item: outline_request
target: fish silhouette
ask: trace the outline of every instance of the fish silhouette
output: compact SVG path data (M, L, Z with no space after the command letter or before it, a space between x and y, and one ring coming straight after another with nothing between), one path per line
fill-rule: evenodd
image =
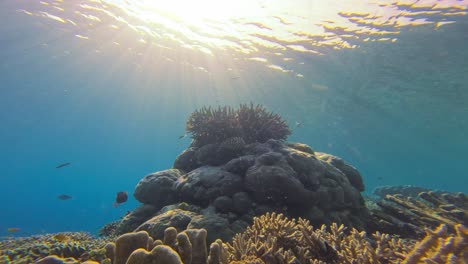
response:
M72 199L72 196L71 196L64 194L62 194L56 197L61 200L67 200Z
M118 207L118 205L123 203L127 201L128 197L128 193L123 191L119 192L117 192L116 197L116 199L113 205L114 207Z
M65 167L70 165L72 163L70 162L65 162L67 163L63 163L56 166L57 169Z

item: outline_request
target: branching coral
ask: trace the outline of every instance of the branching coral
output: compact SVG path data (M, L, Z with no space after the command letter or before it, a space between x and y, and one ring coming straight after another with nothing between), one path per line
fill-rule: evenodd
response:
M286 123L279 115L267 111L263 106L259 105L255 106L251 103L250 105L245 104L241 104L236 113L236 119L242 131L242 137L247 143L258 142L263 143L270 139L274 139L285 140L291 132Z
M377 204L379 207L371 210L374 219L375 227L372 228L376 230L381 230L387 233L396 234L406 237L421 238L425 235L424 228L434 229L441 224L447 224L450 233L455 233L453 227L458 223L468 225L468 197L464 194L460 193L456 194L451 193L431 192L420 192L417 198L407 197L399 195L386 195L385 199L378 201Z
M187 131L195 141L197 146L201 146L212 143L220 143L230 138L241 138L247 143L260 142L264 142L270 139L277 139L281 140L286 139L291 132L286 123L279 115L269 112L261 105L254 106L251 102L250 106L246 104L241 104L238 110L227 106L221 107L214 109L210 107L204 107L193 112L188 119L186 126Z
M332 224L328 230L324 225L319 229L314 230L307 220L301 219L297 221L287 219L283 215L272 213L254 219L254 223L245 233L235 236L232 244L226 244L230 262L259 259L265 263L364 263L397 263L402 262L412 243L387 235L376 233L371 237L367 237L365 232L360 232L353 228L349 233L343 225Z
M434 231L427 232L427 236L420 242L417 244L408 256L403 263L406 264L429 263L449 263L458 264L468 263L468 228L460 224L458 224L454 226L457 235L453 236L448 235L448 225L441 225Z
M352 264L356 263L373 264L387 264L452 263L457 264L468 263L468 229L460 224L453 226L456 234L450 234L448 225L440 225L435 231L427 231L427 236L417 244L413 241L403 239L390 235L377 232L368 237L365 232L354 229L348 230L342 225L333 224L329 227L323 226L319 229L314 229L306 219L289 219L280 214L268 213L262 216L254 218L253 224L243 233L235 236L232 243L224 243L219 239L212 243L207 254L206 240L207 234L205 229L191 229L177 233L176 228L166 228L163 241L159 240L154 241L146 232L128 233L121 236L113 243L109 243L102 249L107 258L96 261L92 258L82 263L123 263L144 264L148 263L187 264L336 264ZM80 263L73 258L67 259L56 256L48 256L37 263L69 263ZM0 255L0 263L10 263L8 257ZM23 259L19 262L15 260L11 263L27 263Z

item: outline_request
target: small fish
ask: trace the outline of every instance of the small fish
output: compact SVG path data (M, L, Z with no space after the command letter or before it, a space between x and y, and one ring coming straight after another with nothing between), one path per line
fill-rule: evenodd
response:
M179 136L178 139L182 139L188 136L188 134L186 134Z
M63 163L56 166L57 169L65 167L70 165L72 163L70 162L65 162L67 163Z
M378 176L377 179L379 180L383 180L383 177L382 176Z
M302 122L298 121L296 121L295 126L297 128L303 128L304 126L304 124Z
M116 199L113 205L113 207L118 207L118 205L123 203L127 201L128 197L128 193L126 192L121 191L116 194Z
M21 229L17 227L9 227L11 228L7 228L7 232L10 233L16 233L20 231Z
M64 194L62 194L56 197L61 200L67 200L72 199L72 196L71 196Z

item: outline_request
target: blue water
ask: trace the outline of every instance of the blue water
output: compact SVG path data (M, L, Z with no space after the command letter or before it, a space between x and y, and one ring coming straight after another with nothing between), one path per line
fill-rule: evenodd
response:
M294 130L289 140L309 144L313 149L340 156L359 169L363 176L367 192L380 185L398 185L409 184L455 192L468 192L468 165L466 151L468 147L468 49L468 17L464 15L449 17L455 23L436 28L432 25L407 26L398 29L397 41L349 41L355 48L320 47L321 56L292 49L273 51L258 44L250 54L224 48L212 48L213 55L182 47L187 44L203 45L189 37L181 38L184 42L161 38L153 42L173 48L149 48L148 37L124 28L116 35L106 27L116 21L103 19L98 23L72 25L45 18L43 13L51 8L35 2L6 0L0 3L0 178L0 237L10 227L19 227L18 236L47 232L82 230L95 233L105 224L118 219L139 204L132 196L133 188L143 176L156 171L171 168L174 160L190 143L189 139L177 139L184 134L185 121L192 111L205 105L236 105L251 101L283 116ZM117 191L129 191L129 201L116 208L112 206ZM265 58L287 70L283 72L252 58ZM63 17L75 15L74 5L64 6ZM56 198L62 193L74 197L66 202ZM59 169L54 168L65 161L72 164ZM276 38L262 39L287 45ZM295 122L301 122L304 127L295 127ZM457 1L466 9L465 2Z

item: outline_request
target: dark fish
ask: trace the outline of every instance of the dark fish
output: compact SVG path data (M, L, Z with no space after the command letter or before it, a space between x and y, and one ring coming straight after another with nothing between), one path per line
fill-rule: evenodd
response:
M121 204L127 201L128 197L128 193L126 192L122 192L122 191L117 193L115 202L114 202L113 206L116 207L120 204Z
M56 169L61 168L67 166L71 164L71 162L67 162L62 164L61 164L55 167L58 168Z
M65 194L62 194L56 197L61 200L68 200L72 198L73 197Z
M178 139L182 139L188 136L188 134L186 134L179 136Z

